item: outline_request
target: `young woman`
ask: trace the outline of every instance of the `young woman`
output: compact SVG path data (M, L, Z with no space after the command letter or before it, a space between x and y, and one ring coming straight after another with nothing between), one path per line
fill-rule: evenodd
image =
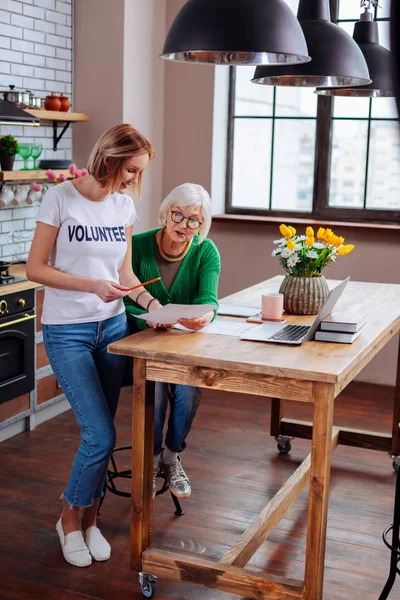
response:
M211 199L202 186L188 183L174 188L159 207L159 221L162 227L132 237L132 268L139 278L150 279L161 276L161 280L152 285L152 291L161 303L204 304L218 302L218 282L220 270L220 259L218 251L213 242L207 238L211 223ZM153 494L156 494L156 476L159 468L165 473L171 491L179 498L188 498L191 493L190 481L182 466L179 454L185 449L187 436L191 428L201 398L200 389L190 386L155 383L155 435L153 485ZM137 296L135 301L129 298L124 298L132 332L145 328L147 324L141 319L134 319L135 315L145 312L139 304L143 296ZM200 330L214 318L214 310L197 319L182 319L178 322L191 329ZM163 431L168 403L170 410L164 450L163 445Z
M124 124L112 128L101 137L93 148L88 163L88 175L73 181L67 181L50 189L43 199L37 219L37 225L27 265L27 278L46 286L42 318L44 343L51 366L73 410L81 431L81 441L72 466L68 484L64 492L64 509L56 526L65 559L71 564L81 567L90 565L93 558L100 562L110 557L110 546L96 526L96 517L111 452L115 445L116 436L114 422L124 365L123 357L107 353L107 345L129 334L122 298L128 293L127 289L141 283L132 270L131 259L132 227L137 218L132 198L124 193L131 187L135 193L140 193L143 171L155 155L150 142L130 125ZM128 294L134 300L138 298L140 306L149 311L161 307L158 301L142 287Z

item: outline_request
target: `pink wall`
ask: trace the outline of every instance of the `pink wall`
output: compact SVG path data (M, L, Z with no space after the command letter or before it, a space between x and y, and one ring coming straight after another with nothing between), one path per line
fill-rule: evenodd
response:
M214 80L214 70L212 66L204 65L195 65L165 61L165 97L164 120L164 149L163 190L164 196L175 186L185 182L194 182L201 183L207 189L211 189L211 162ZM180 8L184 4L184 0L167 0L167 32L172 21Z
M124 12L124 0L80 0L74 3L74 91L75 111L90 113L92 121L73 125L73 160L80 166L85 166L91 149L101 133L114 125L122 122L123 112L122 98L123 86L124 39L123 34Z

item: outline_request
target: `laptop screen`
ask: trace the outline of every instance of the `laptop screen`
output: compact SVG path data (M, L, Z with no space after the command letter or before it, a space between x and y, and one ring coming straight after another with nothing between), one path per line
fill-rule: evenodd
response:
M304 341L311 339L314 335L320 324L332 311L340 297L343 291L350 279L348 276L344 281L331 290L327 298L316 317L307 334L304 339Z

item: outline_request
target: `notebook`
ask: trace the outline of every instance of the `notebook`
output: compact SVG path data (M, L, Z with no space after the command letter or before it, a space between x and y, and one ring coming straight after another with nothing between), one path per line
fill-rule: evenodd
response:
M220 304L218 308L218 314L221 316L247 317L253 316L260 312L260 307L250 306L236 305Z
M350 344L358 338L362 332L362 329L360 329L354 333L345 332L327 331L316 331L314 340L321 341L337 343L345 343Z
M355 333L364 325L367 319L367 315L364 313L338 312L334 312L321 322L320 329L324 331L334 331Z

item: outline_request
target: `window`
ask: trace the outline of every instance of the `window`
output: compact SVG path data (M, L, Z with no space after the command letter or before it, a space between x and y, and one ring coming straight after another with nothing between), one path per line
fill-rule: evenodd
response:
M305 217L305 213L317 219L336 219L396 221L400 220L400 131L394 98L344 98L318 97L312 88L270 87L251 83L255 67L231 67L230 83L229 142L226 212ZM338 24L352 35L355 22L362 11L357 3L344 0L332 0L338 15ZM390 0L381 0L374 13L378 23L381 45L388 47ZM286 0L296 13L298 1Z

